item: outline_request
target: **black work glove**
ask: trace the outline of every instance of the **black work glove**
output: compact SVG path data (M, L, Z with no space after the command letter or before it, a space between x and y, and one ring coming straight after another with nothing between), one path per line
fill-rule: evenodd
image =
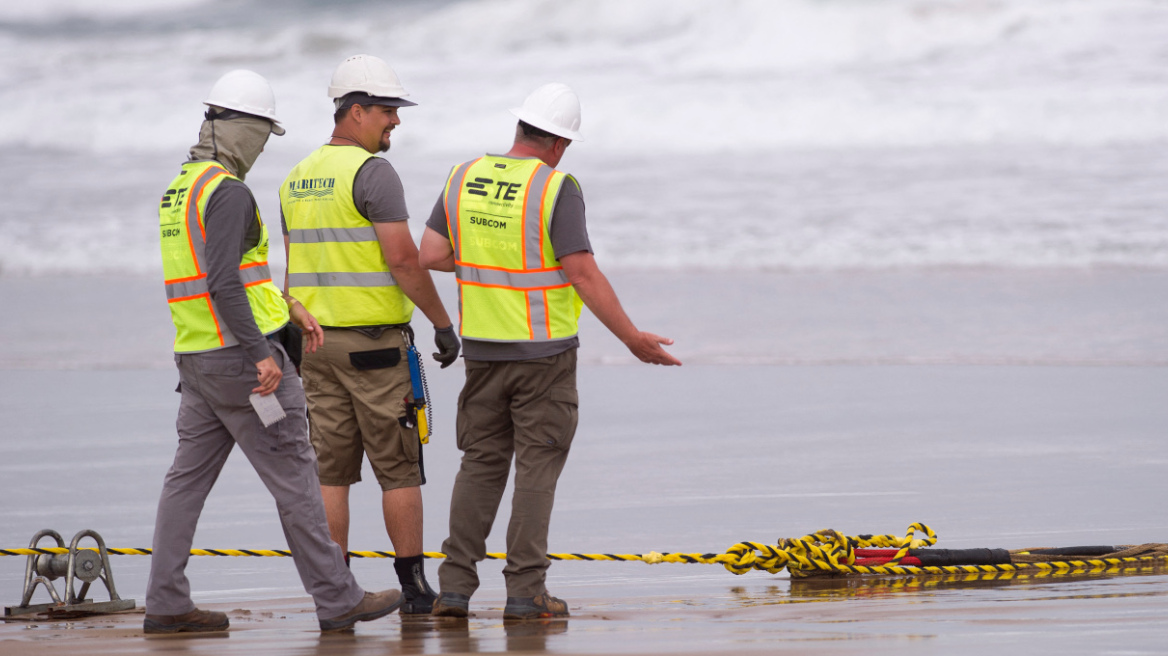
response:
M460 352L461 344L459 339L455 332L453 325L443 328L435 328L435 343L440 352L433 353L434 359L441 364L441 368L445 368L456 361Z

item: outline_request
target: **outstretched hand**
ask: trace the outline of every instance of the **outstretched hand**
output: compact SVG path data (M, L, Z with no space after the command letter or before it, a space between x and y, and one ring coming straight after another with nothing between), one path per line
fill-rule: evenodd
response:
M666 351L661 345L672 345L675 340L646 332L638 332L632 338L625 342L630 351L640 360L645 363L669 366L681 366L682 362Z

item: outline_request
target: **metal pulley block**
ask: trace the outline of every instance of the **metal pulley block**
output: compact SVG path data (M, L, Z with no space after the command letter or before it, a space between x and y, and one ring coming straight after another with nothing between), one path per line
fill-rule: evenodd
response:
M56 614L91 614L115 612L135 608L135 603L133 599L122 600L117 595L109 562L108 552L102 538L94 530L83 530L76 535L68 547L66 553L41 553L28 556L21 605L5 607L5 616L12 616L41 613ZM92 582L100 579L109 593L110 601L98 602L85 598ZM58 550L66 548L64 541L56 531L45 529L33 536L29 549L43 549L37 545L43 537L54 538ZM45 587L54 602L44 604L29 604L38 585ZM66 594L63 600L51 582L63 577L66 582ZM80 548L79 543L88 536L97 543L96 547ZM77 580L83 581L79 591L75 593L75 584Z
M42 554L37 557L36 568L37 574L51 581L68 575L71 571L74 577L86 582L91 582L99 578L103 568L101 557L97 552L89 550L82 550L72 554Z

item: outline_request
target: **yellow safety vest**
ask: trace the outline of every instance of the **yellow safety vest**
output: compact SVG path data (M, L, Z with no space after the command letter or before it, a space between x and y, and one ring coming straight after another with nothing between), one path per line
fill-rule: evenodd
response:
M205 248L205 212L212 193L225 180L239 180L215 161L184 163L181 173L171 182L161 200L159 208L162 259L167 298L176 332L174 347L175 353L193 353L209 351L237 345L238 341L226 325L219 321L219 311L210 295L207 283ZM288 322L289 314L281 293L272 282L268 262L269 236L257 210L256 218L261 230L259 243L243 255L239 271L257 327L266 335L276 332Z
M289 174L280 190L281 205L289 234L288 291L302 303L322 325L338 327L409 323L415 305L401 290L389 271L372 223L358 212L353 197L354 180L361 166L374 155L358 147L324 145L300 162Z
M549 233L554 206L562 185L569 176L533 158L523 159L489 155L455 167L447 181L444 198L449 234L455 258L455 270L460 296L460 334L467 339L502 342L552 341L571 338L578 333L578 318L583 304L554 255Z

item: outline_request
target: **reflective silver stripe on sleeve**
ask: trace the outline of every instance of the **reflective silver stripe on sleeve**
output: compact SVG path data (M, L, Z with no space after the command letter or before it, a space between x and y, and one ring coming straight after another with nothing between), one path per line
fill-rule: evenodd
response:
M456 166L452 175L446 192L445 207L447 213L449 237L451 241L454 255L456 259L460 257L460 230L458 212L462 178L475 162L467 162Z
M394 286L398 283L389 272L364 272L360 273L346 272L337 272L335 273L293 273L288 275L290 287L383 287Z
M534 272L512 272L489 269L482 269L464 265L456 265L456 276L460 281L520 289L540 289L568 284L569 280L565 272L561 270Z
M333 228L295 229L289 230L289 239L291 243L341 243L377 241L376 230L371 226L352 228Z
M543 290L532 290L527 292L528 303L530 310L530 324L532 339L535 341L547 341L549 337L547 323L547 310L545 302L545 294Z
M553 171L552 167L539 164L526 193L525 214L525 266L529 269L538 269L544 266L541 256L540 248L544 229L542 223L542 203L545 187Z

